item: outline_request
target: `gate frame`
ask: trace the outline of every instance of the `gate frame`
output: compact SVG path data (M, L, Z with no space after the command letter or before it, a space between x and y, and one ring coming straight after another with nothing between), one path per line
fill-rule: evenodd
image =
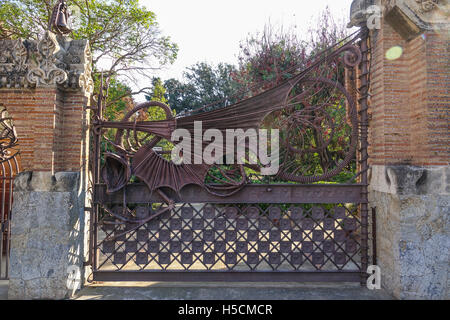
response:
M359 282L364 286L368 276L366 272L369 262L369 214L368 191L368 123L369 57L369 30L364 25L361 29L361 37L359 41L359 49L363 58L356 68L360 68L359 79L361 85L358 89L359 97L356 110L358 114L358 147L356 153L357 166L361 182L354 184L337 184L329 186L307 184L301 185L290 185L289 188L301 194L312 188L331 191L341 188L358 188L359 200L351 202L358 204L360 216L361 241L360 245L361 255L361 267L359 271L291 271L287 272L277 271L194 271L190 270L182 271L102 271L97 269L98 263L98 238L97 229L99 225L98 217L101 209L99 204L112 201L120 202L124 200L115 196L106 195L106 186L101 183L101 161L100 156L101 134L94 130L93 203L91 211L90 256L89 263L92 267L94 281L183 281L187 282L198 281L264 281L268 282L311 281L332 281ZM239 197L240 192L228 198L216 198L202 194L199 190L193 191L194 187L184 187L180 197L176 197L175 203L240 203L234 198ZM159 201L163 198L155 193L144 197L140 191L133 203ZM267 190L286 187L286 185L247 185L243 190L263 188ZM306 201L299 199L288 201L284 198L281 202L255 201L259 203L314 203L310 198ZM330 197L317 203L342 203L344 198L338 197ZM133 193L127 186L127 200L133 199ZM103 110L99 106L97 118L101 120ZM372 234L374 244L376 234ZM103 99L100 94L97 100ZM140 188L137 184L132 188Z

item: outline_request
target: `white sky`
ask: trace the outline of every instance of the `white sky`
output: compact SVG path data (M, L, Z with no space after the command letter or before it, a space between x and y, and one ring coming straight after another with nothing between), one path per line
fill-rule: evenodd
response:
M314 25L314 20L328 5L335 19L344 19L345 22L349 21L349 15L351 0L141 0L140 2L156 14L157 20L164 35L170 36L173 42L177 43L179 47L179 53L176 62L163 71L154 76L160 76L163 80L174 77L180 79L185 68L201 61L213 63L225 62L237 64L237 56L239 52L239 42L245 39L248 34L263 30L265 24L270 21L274 25L286 28L296 26L301 38L310 25Z

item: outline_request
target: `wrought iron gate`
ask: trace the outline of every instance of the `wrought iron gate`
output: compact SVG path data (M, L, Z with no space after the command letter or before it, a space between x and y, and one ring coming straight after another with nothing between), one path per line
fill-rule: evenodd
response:
M13 188L13 181L14 177L19 171L18 151L17 147L18 143L17 136L13 127L12 120L3 106L0 106L0 208L0 228L1 232L0 245L0 279L3 280L8 279L9 275L9 262L10 240L10 229Z
M90 253L94 281L107 281L359 281L364 282L369 259L368 249L367 150L368 42L366 29L322 52L303 69L287 80L255 96L231 106L174 118L169 107L157 102L145 103L130 111L121 122L108 121L103 114L103 90L99 93L92 131L94 149L92 154L93 198L91 226ZM226 128L257 128L261 123L280 130L281 139L279 172L272 177L262 176L256 165L176 165L166 158L171 133L176 127L192 131L194 121L200 121L222 131ZM149 107L162 109L163 119L152 121L141 117Z

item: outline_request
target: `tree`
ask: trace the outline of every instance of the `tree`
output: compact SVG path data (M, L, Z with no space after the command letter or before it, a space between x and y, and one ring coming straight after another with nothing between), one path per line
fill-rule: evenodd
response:
M179 112L183 110L195 110L203 107L203 111L234 103L244 98L248 98L284 81L306 67L307 62L318 52L344 38L346 34L345 23L335 22L328 8L318 16L317 26L309 27L309 39L301 39L294 28L288 29L281 28L277 29L272 25L266 25L262 33L251 34L245 40L241 42L238 67L228 64L219 64L216 68L206 63L198 63L185 70L183 82L172 78L165 81L164 86L167 91L166 96L171 107Z
M157 101L162 102L167 104L166 91L162 82L160 78L155 76L152 80L152 89L150 95L146 95L145 97L147 101Z
M207 110L211 110L221 105L228 105L233 103L237 100L235 96L238 84L232 78L233 74L237 71L234 65L223 63L219 63L216 67L204 62L200 62L188 68L183 74L184 78L184 82L174 79L169 79L164 82L164 86L167 91L166 96L170 107L178 112L192 110L203 107Z
M194 85L172 78L164 81L164 86L166 89L166 95L168 102L169 106L178 113L185 111L191 110L199 106L199 98L197 95L196 89Z
M93 66L94 76L97 76L101 69L107 68L106 75L115 75L119 79L128 79L134 81L138 75L150 78L148 71L158 69L176 59L178 48L168 37L162 35L157 23L155 13L141 6L138 0L66 0L75 25L70 35L72 39L89 39L90 48L93 54ZM1 0L0 9L0 39L7 37L12 38L37 39L42 32L47 29L53 6L57 0Z

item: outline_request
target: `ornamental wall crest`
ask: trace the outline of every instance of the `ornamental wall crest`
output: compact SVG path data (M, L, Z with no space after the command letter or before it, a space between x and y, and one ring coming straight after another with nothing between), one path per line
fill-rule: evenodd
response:
M91 77L92 67L92 57L87 40L75 40L65 37L58 37L53 33L47 31L41 39L37 40L0 40L0 88L38 87L43 86L56 85L65 90L82 90L88 97L93 90L93 82Z
M56 53L60 52L60 47L56 39L55 35L49 32L46 32L44 37L38 42L37 48L38 50L35 61L36 65L34 68L31 68L27 75L27 79L30 83L38 86L43 85L52 85L64 83L68 78L67 73L56 65L61 62L57 58Z

